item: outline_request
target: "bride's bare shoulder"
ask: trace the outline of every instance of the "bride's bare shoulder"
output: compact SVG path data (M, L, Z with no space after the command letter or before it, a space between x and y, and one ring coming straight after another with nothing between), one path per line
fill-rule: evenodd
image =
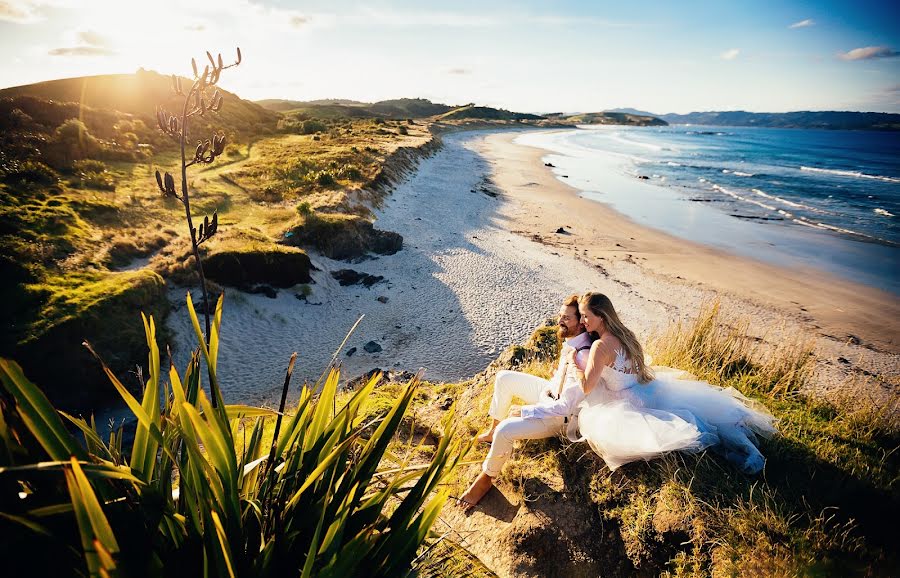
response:
M619 339L614 336L608 334L593 342L591 349L591 355L603 365L610 365L615 361L617 350L621 349L622 345Z

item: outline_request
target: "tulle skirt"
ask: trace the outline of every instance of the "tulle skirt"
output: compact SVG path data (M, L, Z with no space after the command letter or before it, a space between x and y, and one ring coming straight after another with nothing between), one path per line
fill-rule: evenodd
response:
M681 379L673 372L657 372L657 378L647 384L636 384L622 391L609 392L602 383L583 401L578 421L581 436L604 460L611 470L636 460L649 460L673 451L694 452L713 447L748 474L761 471L765 461L757 446L757 436L770 437L776 432L773 416L762 407L732 388L723 389L701 381Z

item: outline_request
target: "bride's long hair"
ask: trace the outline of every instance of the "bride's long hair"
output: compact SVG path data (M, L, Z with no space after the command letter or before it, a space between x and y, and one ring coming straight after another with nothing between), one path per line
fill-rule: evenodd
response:
M642 347L634 333L624 325L618 316L609 298L600 293L586 293L579 300L579 304L587 308L602 319L607 330L621 342L627 356L631 360L640 384L644 384L654 379L654 374L652 370L646 363ZM599 334L594 336L599 339Z

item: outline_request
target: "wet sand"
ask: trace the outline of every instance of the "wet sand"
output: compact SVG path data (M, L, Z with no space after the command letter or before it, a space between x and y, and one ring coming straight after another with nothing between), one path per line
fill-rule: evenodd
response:
M776 347L779 336L798 335L814 339L820 360L817 385L827 390L838 386L849 377L874 375L895 384L900 376L900 301L888 292L848 282L818 270L778 267L681 239L635 223L606 205L580 196L578 191L564 183L543 163L548 151L515 143L518 134L498 133L484 138L478 148L492 165L492 179L507 196L503 211L506 228L558 252L561 258L575 259L605 271L606 279L595 290L629 294L647 303L664 302L673 320L693 313L704 300L719 298L730 312L748 318L759 335ZM566 233L555 233L562 226Z

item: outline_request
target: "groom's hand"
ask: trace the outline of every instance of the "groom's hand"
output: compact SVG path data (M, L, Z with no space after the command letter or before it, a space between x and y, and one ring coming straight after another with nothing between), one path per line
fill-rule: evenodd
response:
M521 406L512 406L509 412L509 416L512 417L521 417Z

